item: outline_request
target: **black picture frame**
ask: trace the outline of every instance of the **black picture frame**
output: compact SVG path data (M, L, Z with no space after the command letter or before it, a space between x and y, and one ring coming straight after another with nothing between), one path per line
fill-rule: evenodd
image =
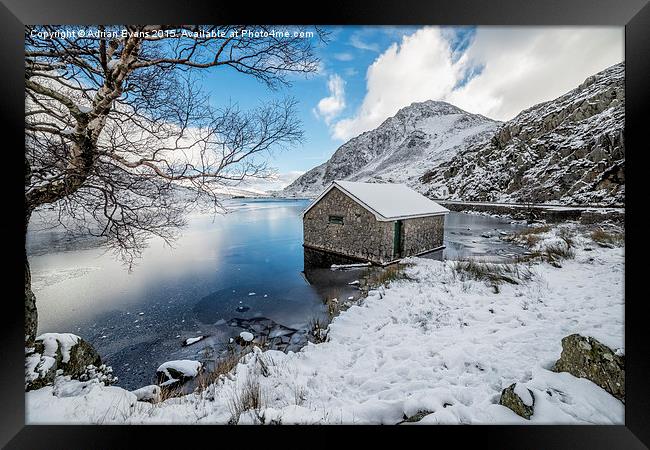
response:
M172 433L191 437L189 445L196 446L199 438L208 437L221 446L225 438L271 438L270 434L277 435L277 428L225 427L215 432L213 427L140 426L136 432L128 426L26 426L24 400L23 285L22 278L24 257L22 171L21 152L24 147L24 59L24 24L172 23L372 24L489 25L625 25L626 94L626 174L628 189L626 200L626 266L631 269L635 260L642 261L643 246L633 244L643 237L639 231L642 209L629 208L628 203L640 203L634 198L641 195L642 160L646 147L644 113L649 103L648 75L650 71L650 7L647 0L553 0L549 1L521 0L457 0L443 4L418 0L394 0L378 2L341 0L313 3L290 1L247 4L240 2L182 2L167 0L98 1L94 0L3 0L0 10L0 68L2 75L0 106L3 133L2 150L5 174L1 179L5 212L0 223L1 236L5 237L3 310L0 319L0 444L9 448L127 448L163 444L173 446ZM648 387L650 376L650 359L647 352L648 336L644 300L648 297L627 269L625 279L626 404L624 426L533 426L346 427L345 431L382 439L388 434L402 442L415 438L441 445L444 439L463 444L475 439L477 445L499 448L646 448L650 443L650 398ZM307 446L313 444L313 427L301 428ZM319 431L339 433L342 427L319 427ZM296 428L284 427L283 434L296 432Z

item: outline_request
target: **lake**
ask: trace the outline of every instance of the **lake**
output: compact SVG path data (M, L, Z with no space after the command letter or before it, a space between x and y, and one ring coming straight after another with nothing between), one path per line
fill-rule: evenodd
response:
M220 216L197 215L190 217L181 237L170 248L158 240L153 240L131 273L112 255L88 239L72 238L61 230L36 230L34 225L28 234L27 246L39 315L39 332L72 332L91 342L107 364L112 365L122 387L133 389L151 383L160 364L174 359L213 360L230 339L244 329L271 328L288 350L299 349L310 321L326 314L322 299L336 286L338 295L358 297L360 292L350 283L359 277L359 270L332 271L326 268L312 271L308 282L304 274L301 212L308 204L308 200L258 199L233 200L224 203L231 212ZM445 225L445 249L429 257L452 259L468 257L491 260L504 260L522 250L500 240L499 235L517 230L522 226L491 217L450 212ZM208 336L197 344L183 347L181 341L198 336Z

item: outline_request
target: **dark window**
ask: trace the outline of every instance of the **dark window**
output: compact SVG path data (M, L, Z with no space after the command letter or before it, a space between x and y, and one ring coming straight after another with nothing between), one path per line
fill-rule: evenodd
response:
M330 215L328 219L328 222L331 224L336 224L343 225L343 216L338 216Z

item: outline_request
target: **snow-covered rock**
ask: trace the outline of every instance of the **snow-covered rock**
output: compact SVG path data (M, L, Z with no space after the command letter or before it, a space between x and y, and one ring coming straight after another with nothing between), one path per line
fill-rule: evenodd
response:
M33 347L26 349L25 372L25 390L37 389L43 386L53 383L58 372L76 379L87 373L90 367L93 371L99 367L103 367L99 354L90 344L78 336L70 333L46 333L37 337Z
M166 362L159 366L156 372L159 378L163 380L162 385L173 384L173 383L182 382L190 378L193 378L197 376L202 368L202 364L198 361L190 360L175 360Z
M138 401L145 401L149 402L156 403L160 400L161 392L161 388L157 385L148 385L130 392L135 395Z
M206 338L207 337L202 335L200 336L194 337L185 339L182 344L184 346L188 346L196 343Z
M252 333L245 331L244 331L240 333L239 338L240 336L242 340L246 342L250 342L254 339L254 335Z

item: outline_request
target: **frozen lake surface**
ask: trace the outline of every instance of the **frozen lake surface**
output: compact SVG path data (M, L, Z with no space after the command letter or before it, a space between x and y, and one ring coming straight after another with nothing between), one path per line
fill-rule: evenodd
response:
M307 200L247 199L230 201L226 204L232 212L219 216L193 216L172 249L153 239L132 272L92 240L73 238L58 230L30 231L27 246L32 272L33 287L39 310L39 332L72 332L91 342L120 379L119 385L131 389L148 384L154 380L156 368L165 361L176 359L196 359L207 361L216 356L229 340L243 330L265 329L280 339L297 329L295 344L311 319L326 314L322 300L335 286L340 295L359 297L358 289L348 284L359 276L358 271L332 271L323 268L309 283L303 274L302 224L300 214L308 204ZM451 212L445 221L445 250L430 257L453 259L471 257L493 260L506 259L521 250L500 240L499 236L522 227L493 217ZM207 336L191 346L180 346L184 339Z

